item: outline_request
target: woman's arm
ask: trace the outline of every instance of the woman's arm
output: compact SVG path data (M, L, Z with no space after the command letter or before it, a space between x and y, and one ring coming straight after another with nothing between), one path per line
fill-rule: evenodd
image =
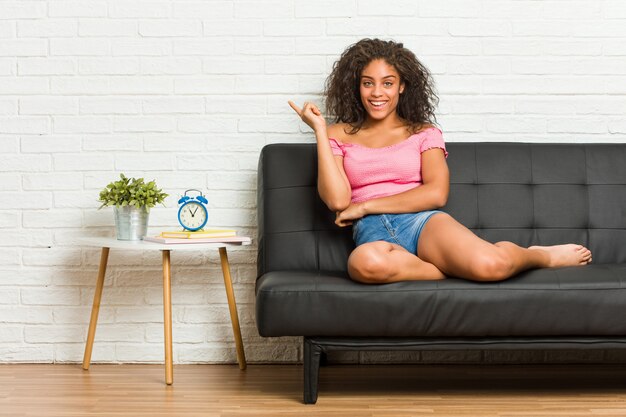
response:
M316 134L318 162L318 176L317 187L321 198L331 211L338 212L344 210L349 207L351 200L351 188L343 167L343 157L333 155L329 142L327 129L325 120L320 111L314 104L306 102L301 110L294 102L289 101L289 105L296 111L303 121L313 129ZM333 131L338 128L330 125L329 130Z
M422 177L422 185L407 191L390 196L369 200L365 202L352 204L348 208L337 215L336 223L341 226L348 225L354 220L369 214L376 214L387 213L391 214L402 213L408 213L436 209L442 207L446 204L449 192L449 173L443 150L434 148L421 153Z
M343 156L334 155L329 144L329 133L335 136L339 136L334 133L338 128L335 124L322 131L316 132L318 161L318 191L322 200L323 200L331 211L338 212L344 210L350 205L351 199L351 187L343 166Z

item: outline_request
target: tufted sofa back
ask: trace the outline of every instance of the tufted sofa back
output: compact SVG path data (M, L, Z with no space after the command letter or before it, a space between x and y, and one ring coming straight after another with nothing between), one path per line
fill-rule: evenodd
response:
M492 242L508 240L524 246L574 242L584 244L592 250L595 263L626 263L626 144L541 144L519 143L448 143L451 186L448 204L443 209L484 239ZM314 144L272 144L264 147L260 155L258 175L258 276L273 270L339 271L345 273L348 255L353 247L350 228L339 228L334 225L334 216L319 198L316 189L316 149Z

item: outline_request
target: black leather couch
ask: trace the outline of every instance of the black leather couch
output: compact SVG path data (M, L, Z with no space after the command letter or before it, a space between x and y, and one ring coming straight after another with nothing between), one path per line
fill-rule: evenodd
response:
M351 281L346 272L347 257L353 248L350 228L339 228L334 223L334 216L319 198L316 189L316 150L314 144L273 144L265 147L260 155L258 182L258 277L256 285L256 315L258 331L263 336L304 336L304 403L316 403L320 358L330 350L499 349L614 349L626 346L626 144L448 143L451 189L446 211L487 241L509 240L524 246L579 242L593 251L593 264L583 267L531 270L503 282L479 283L453 278L440 281L404 282L382 285L365 285Z

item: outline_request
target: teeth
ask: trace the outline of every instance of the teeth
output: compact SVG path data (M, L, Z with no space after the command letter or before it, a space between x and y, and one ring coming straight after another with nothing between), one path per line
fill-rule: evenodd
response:
M371 104L375 106L380 106L385 104L387 102L382 101L384 102L377 102L371 101Z

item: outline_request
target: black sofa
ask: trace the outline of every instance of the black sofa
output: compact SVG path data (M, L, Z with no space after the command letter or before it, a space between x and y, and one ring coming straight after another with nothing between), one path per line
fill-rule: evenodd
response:
M339 228L334 223L334 216L319 198L316 189L316 150L314 144L274 144L265 146L260 155L258 178L258 278L256 284L256 319L260 336L304 336L304 403L316 403L320 358L330 350L499 349L620 349L626 347L626 201L626 144L448 143L451 189L446 211L489 242L508 240L524 246L579 242L593 251L593 263L589 266L531 270L503 282L479 283L453 278L439 281L405 282L381 285L364 285L350 280L346 272L347 257L353 248L350 228Z

